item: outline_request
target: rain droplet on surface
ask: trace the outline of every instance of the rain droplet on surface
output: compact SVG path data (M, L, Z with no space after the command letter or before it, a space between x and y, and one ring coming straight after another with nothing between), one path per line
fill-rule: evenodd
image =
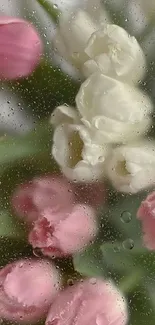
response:
M123 248L126 249L130 250L134 248L134 241L132 239L128 239L124 241L123 244Z
M53 4L53 8L56 9L58 9L58 5L57 4Z
M118 252L120 252L120 246L118 244L113 246L113 251L117 253Z
M33 251L34 256L38 257L42 257L43 255L40 249L41 248L34 248Z
M97 281L96 278L91 278L89 282L93 285L95 285Z
M72 279L68 279L67 281L67 285L72 286L74 285L74 280Z
M120 220L124 223L129 223L132 219L131 213L127 211L123 211L120 218L122 219Z

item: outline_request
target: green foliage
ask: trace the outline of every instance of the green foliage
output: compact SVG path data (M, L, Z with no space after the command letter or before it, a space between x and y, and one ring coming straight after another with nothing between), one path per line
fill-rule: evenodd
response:
M106 272L105 266L103 262L102 255L99 246L95 244L96 245L92 245L87 249L83 252L79 253L75 255L73 260L75 269L77 271L82 275L91 277L98 276L104 276Z
M70 77L65 74L57 67L53 67L50 63L46 61L42 61L38 68L34 72L30 77L24 79L9 83L8 86L11 92L17 94L20 101L24 102L28 110L38 119L48 117L56 106L66 103L72 105L74 104L76 95L80 85L79 82L74 81Z
M24 239L25 235L24 226L22 228L22 226L19 221L20 220L16 220L9 212L10 211L4 210L0 210L0 238L5 238L19 239Z

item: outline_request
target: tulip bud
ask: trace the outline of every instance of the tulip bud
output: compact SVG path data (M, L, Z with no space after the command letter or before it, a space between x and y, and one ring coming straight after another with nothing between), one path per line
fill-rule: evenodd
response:
M85 247L90 241L94 239L97 232L97 228L94 210L88 206L84 205L75 205L71 211L67 213L61 211L61 214L55 214L49 209L45 210L41 217L35 221L34 225L29 235L29 241L33 248L39 248L43 254L47 256L51 256L62 257L66 255L70 255L77 252Z
M0 19L0 79L7 79L11 80L23 77L26 77L33 72L39 62L43 49L42 43L40 38L37 32L33 26L28 21L13 17L1 16Z
M53 301L56 295L59 288L59 275L54 265L47 261L31 259L29 260L23 260L12 263L1 269L0 274L0 317L7 320L20 322L27 323L35 322L45 315L49 307Z
M152 193L148 195L144 201L143 200L138 210L137 215L138 219L140 220L142 224L143 234L144 234L143 238L144 244L147 248L151 250L155 250L155 192L152 192Z
M82 325L111 325L109 324L118 325L123 325L127 324L128 316L127 309L127 305L125 299L119 291L114 285L111 281L107 281L99 279L90 279L88 280L84 280L83 283L78 283L73 286L66 289L59 294L51 307L45 323L47 325L52 325L57 324L62 325L66 324L67 325L71 324Z
M146 61L143 51L135 38L130 36L124 29L116 25L110 24L105 24L104 26L94 33L93 33L88 42L84 51L89 58L84 64L83 69L84 75L87 77L93 73L98 71L110 77L131 83L132 82L136 82L142 79L145 73Z
M68 61L72 61L76 67L80 68L83 63L89 58L85 52L84 52L87 42L93 33L99 29L101 25L109 19L106 13L105 9L103 10L99 0L96 4L93 1L93 7L91 3L87 6L86 10L76 10L70 14L65 16L66 15L61 15L59 21L59 28L53 41L55 48L59 53L62 57ZM82 34L81 32L82 29Z
M137 193L137 192L150 187L155 184L155 143L147 141L143 141L135 143L114 149L109 157L106 162L107 175L111 181L114 187L119 191L129 193Z
M138 137L149 129L151 122L150 114L153 110L153 106L149 98L137 88L133 87L99 73L95 73L83 83L76 97L76 102L79 112L82 117L81 121L91 130L92 137L95 143L102 145L106 143L124 143L132 140Z
M73 202L74 198L72 191L72 188L67 181L63 178L50 175L51 176L45 176L38 178L34 178L31 182L21 185L19 185L13 194L12 200L12 204L14 209L18 216L23 217L27 221L31 223L32 222L37 219L41 211L49 207L53 213L61 212L61 208L63 211L69 209Z

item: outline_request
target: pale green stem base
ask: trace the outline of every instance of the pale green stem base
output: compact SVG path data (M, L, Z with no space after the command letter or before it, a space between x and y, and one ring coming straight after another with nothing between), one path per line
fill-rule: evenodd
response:
M61 13L56 7L53 3L52 5L48 0L37 0L37 1L43 8L52 20L53 21L56 23L58 22L59 18L59 17Z

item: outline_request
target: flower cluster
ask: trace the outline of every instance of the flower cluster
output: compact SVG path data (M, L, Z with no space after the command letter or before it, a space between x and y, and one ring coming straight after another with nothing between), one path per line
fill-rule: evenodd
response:
M143 52L135 37L131 37L122 27L105 22L96 24L89 14L84 11L78 10L66 21L60 17L60 25L58 34L56 40L58 50L64 55L61 47L65 48L68 55L67 60L71 60L79 69L81 73L86 79L82 84L76 97L76 109L65 105L57 107L53 113L51 119L51 123L54 128L54 133L52 149L52 153L62 172L69 180L90 183L103 180L107 176L118 191L129 193L135 193L145 188L152 186L155 182L155 142L143 140L151 125L151 115L153 108L152 103L146 94L139 89L138 82L142 80L146 69L145 57Z
M12 206L17 215L25 221L28 225L29 232L28 239L34 249L39 249L43 255L51 257L63 257L71 255L85 248L87 244L94 240L97 233L97 226L96 209L99 204L103 204L105 193L104 186L100 184L90 191L89 186L82 187L79 183L78 186L71 184L65 179L60 176L49 175L34 179L30 182L19 186L14 193L12 199ZM82 189L86 193L82 196ZM87 201L84 200L87 195Z
M126 325L127 321L127 307L125 299L123 296L111 281L99 278L100 279L86 279L81 282L77 282L74 286L67 288L62 288L61 275L56 268L53 263L46 260L33 259L27 260L25 259L9 264L0 270L0 282L1 286L0 291L0 317L7 320L22 323L34 323L47 315L46 325L60 324L72 324L76 321L76 325L87 325L98 323L102 325L118 324L118 320L120 325Z

